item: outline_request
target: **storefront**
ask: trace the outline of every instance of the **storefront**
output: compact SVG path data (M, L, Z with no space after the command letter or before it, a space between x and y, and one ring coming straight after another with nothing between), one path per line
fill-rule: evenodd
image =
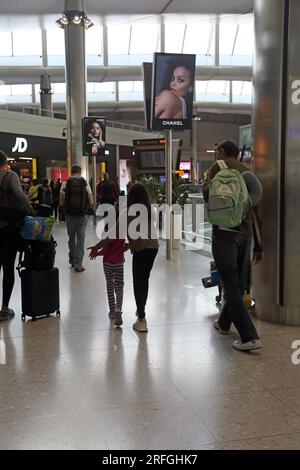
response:
M60 139L45 137L0 132L0 149L5 152L8 157L10 165L19 172L20 176L32 179L36 178L40 179L46 177L50 180L60 178L64 179L68 176L67 163L67 146L66 139Z

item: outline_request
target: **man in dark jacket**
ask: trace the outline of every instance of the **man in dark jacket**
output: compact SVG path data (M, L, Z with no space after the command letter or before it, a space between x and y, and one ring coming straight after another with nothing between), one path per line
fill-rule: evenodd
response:
M240 226L230 229L226 229L213 225L212 250L214 258L221 280L224 291L224 302L221 309L219 319L215 321L214 326L220 333L225 334L230 333L231 322L235 326L240 336L240 340L234 341L232 346L236 349L246 351L261 348L261 343L254 325L243 302L243 296L247 280L249 270L251 242L253 234L253 208L250 208ZM241 174L249 169L237 160L239 153L238 147L231 141L224 141L217 145L217 160L224 160L228 168L238 170ZM210 168L203 186L203 197L207 204L209 197L209 184L220 169L216 161ZM253 258L254 262L259 262L263 256L261 246L256 246L254 252Z
M109 177L108 173L104 173L103 176L103 180L99 183L98 184L96 190L97 194L97 198L101 205L102 204L109 204L114 205L118 199L120 191L117 185L114 181L109 179Z

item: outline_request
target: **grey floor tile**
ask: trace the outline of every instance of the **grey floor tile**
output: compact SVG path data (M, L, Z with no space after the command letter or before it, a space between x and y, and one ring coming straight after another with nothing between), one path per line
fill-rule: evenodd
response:
M260 391L258 392L251 392L218 396L202 397L188 400L193 409L216 437L219 442L264 437L280 434L290 434L300 432L300 416L295 413L269 392Z

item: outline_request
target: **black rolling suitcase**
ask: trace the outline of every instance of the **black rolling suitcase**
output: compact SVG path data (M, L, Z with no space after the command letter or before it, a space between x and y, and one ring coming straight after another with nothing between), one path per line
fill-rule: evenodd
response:
M26 316L31 316L32 320L36 320L36 317L43 316L48 316L52 313L56 312L56 316L60 317L59 286L59 272L57 268L45 271L32 271L26 269L20 272L21 281L22 303L22 320L26 320Z
M48 316L52 313L56 312L56 316L60 317L59 282L59 272L57 268L54 268L55 252L56 243L52 237L50 241L26 240L23 244L20 253L18 269L21 280L22 313L21 317L24 322L27 316L31 316L33 320L41 316Z

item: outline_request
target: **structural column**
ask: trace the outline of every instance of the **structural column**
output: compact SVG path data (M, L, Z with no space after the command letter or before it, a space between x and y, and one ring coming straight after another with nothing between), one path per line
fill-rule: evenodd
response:
M86 90L87 74L85 54L85 29L93 24L87 19L83 0L65 0L65 8L62 17L57 23L64 28L65 34L65 56L67 111L68 139L68 153L71 157L72 164L77 164L81 166L83 176L88 177L87 173L88 165L87 158L82 156L82 140L81 121L83 117L87 115L87 105Z
M43 116L47 116L51 117L53 112L52 97L51 82L50 75L46 74L42 74L44 75L41 75L40 86L40 99L41 115Z
M253 120L253 151L256 173L260 177L264 192L261 204L261 212L265 258L263 262L253 269L253 292L256 303L256 313L259 318L278 323L300 325L300 303L298 273L300 268L300 248L299 240L300 228L299 205L300 171L300 75L299 49L300 31L300 0L254 0L255 28L254 105Z

